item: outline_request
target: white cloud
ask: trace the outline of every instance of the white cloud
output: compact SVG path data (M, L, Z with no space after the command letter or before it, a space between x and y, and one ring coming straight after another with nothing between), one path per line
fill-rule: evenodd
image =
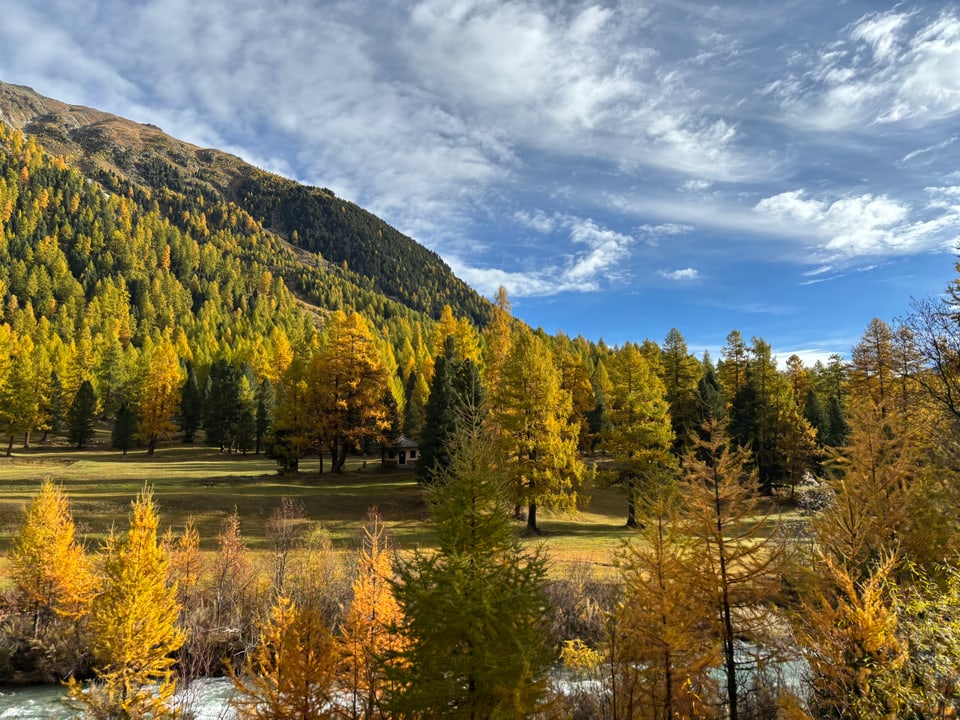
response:
M700 179L691 179L683 182L680 186L680 190L691 192L699 192L708 189L713 185L712 181Z
M771 82L766 90L778 95L791 123L822 131L859 129L864 125L906 122L923 126L960 113L960 50L960 18L949 10L934 18L918 19L918 14L892 11L866 15L848 29L846 36L815 58L803 72Z
M537 210L531 213L527 211L519 211L514 214L514 220L521 225L542 234L548 234L552 232L556 226L557 221L556 217L547 215L543 210Z
M960 227L960 211L957 207L935 208L933 214L925 216L906 203L881 195L864 194L825 199L812 198L802 189L777 194L760 200L753 209L759 214L775 220L792 233L806 234L817 241L811 256L823 261L864 256L891 256L945 248L950 230Z
M855 40L861 40L871 44L876 60L884 62L896 56L900 43L900 32L909 20L909 14L892 11L872 14L864 17L855 25L851 32L851 37Z
M625 263L635 238L603 227L593 220L564 216L553 219L557 227L567 233L572 246L570 251L556 254L552 262L529 271L505 270L501 268L479 267L458 256L446 258L458 276L485 294L492 294L501 284L515 297L548 296L568 292L593 292L625 277Z
M687 268L670 271L664 270L659 270L657 274L665 278L676 281L687 281L699 279L700 275L696 268Z

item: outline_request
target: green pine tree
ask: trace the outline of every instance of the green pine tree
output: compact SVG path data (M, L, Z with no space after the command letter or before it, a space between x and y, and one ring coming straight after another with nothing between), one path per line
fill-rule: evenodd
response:
M503 499L510 496L492 443L475 419L459 426L450 446L451 465L436 478L432 498L432 516L439 543L439 552L417 553L400 567L393 591L405 621L399 627L402 649L392 659L388 672L396 687L387 704L397 717L409 718L516 718L530 716L541 707L547 690L546 674L553 658L545 633L546 603L543 590L547 571L544 556L523 550L518 541Z
M68 439L76 444L77 448L81 449L94 436L94 422L97 404L96 396L92 385L89 380L84 380L78 389L68 413Z

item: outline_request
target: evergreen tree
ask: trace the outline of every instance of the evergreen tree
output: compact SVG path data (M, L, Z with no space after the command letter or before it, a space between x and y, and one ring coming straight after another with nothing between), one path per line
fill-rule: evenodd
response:
M696 423L694 427L695 432L700 433L705 423L714 420L723 421L727 415L727 403L713 367L709 367L698 382L696 398Z
M231 451L236 441L237 424L243 408L241 397L241 371L222 357L213 363L208 378L203 423L207 444L219 448L221 452Z
M430 482L436 474L441 474L449 464L449 439L455 431L458 415L465 407L480 407L480 389L475 365L471 360L458 358L453 335L445 339L444 353L436 357L420 443L420 455L415 472L420 482Z
M265 378L260 384L257 394L256 401L255 434L255 451L258 455L264 448L266 436L273 418L275 402L275 397L273 385L269 379Z
M121 450L124 456L134 445L134 441L137 434L137 420L135 412L131 408L125 400L120 406L111 435L111 447Z
M68 412L68 439L76 444L79 449L94 436L94 424L97 402L93 387L89 380L85 380L80 385Z
M849 427L841 401L838 396L831 396L828 408L828 432L824 439L824 445L835 448L843 446L846 442L847 437L849 433Z
M198 384L194 367L190 364L188 369L187 378L181 390L179 421L179 426L183 434L183 442L188 443L193 443L196 431L201 427L203 416L203 394Z
M697 359L688 352L686 342L679 330L673 328L667 334L660 353L661 370L660 375L664 385L675 442L675 449L682 455L689 442L690 435L697 426L696 390L700 374L700 368Z
M495 447L475 421L462 424L452 441L450 465L435 483L431 497L431 514L440 547L436 553L417 552L399 567L394 593L404 620L398 628L404 644L389 664L389 673L396 685L387 707L401 718L465 718L528 717L541 708L546 692L546 674L553 657L546 639L545 560L538 552L531 554L519 546L504 504L504 477L497 461Z
M815 389L811 387L808 389L804 403L804 416L814 430L816 430L818 443L822 446L826 444L826 440L830 437L830 416L828 412L824 407Z

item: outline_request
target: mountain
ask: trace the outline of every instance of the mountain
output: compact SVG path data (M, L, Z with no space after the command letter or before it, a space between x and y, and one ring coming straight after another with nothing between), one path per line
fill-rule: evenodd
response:
M362 285L413 310L438 318L444 305L450 304L455 314L483 327L490 318L490 304L455 275L439 256L355 204L339 198L328 189L305 186L254 167L235 156L213 149L201 148L169 136L156 126L139 123L87 107L71 105L42 96L29 88L0 82L0 121L34 138L50 153L64 156L86 176L108 186L118 178L153 191L165 189L211 201L227 201L246 211L266 228L301 250L360 276Z

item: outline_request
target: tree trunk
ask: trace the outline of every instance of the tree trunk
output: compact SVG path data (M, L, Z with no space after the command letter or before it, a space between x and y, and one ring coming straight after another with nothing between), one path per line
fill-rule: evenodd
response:
M537 506L536 502L530 502L528 506L527 527L528 531L535 534L541 533L537 526Z
M736 670L735 645L730 597L729 596L730 585L727 573L727 560L723 534L722 509L719 491L720 478L716 474L715 466L713 480L714 490L721 598L722 643L729 709L728 720L738 720L738 696Z
M30 449L30 441L31 429L26 429L25 434L23 448L26 449Z
M12 450L14 442L14 437L12 433L10 436L9 443L7 448L6 455L8 457L12 456Z
M149 438L148 444L147 455L153 457L157 439L155 434L151 434Z
M626 527L633 529L638 527L638 523L636 517L636 496L635 479L630 477L627 484L628 502L628 510L627 514Z

